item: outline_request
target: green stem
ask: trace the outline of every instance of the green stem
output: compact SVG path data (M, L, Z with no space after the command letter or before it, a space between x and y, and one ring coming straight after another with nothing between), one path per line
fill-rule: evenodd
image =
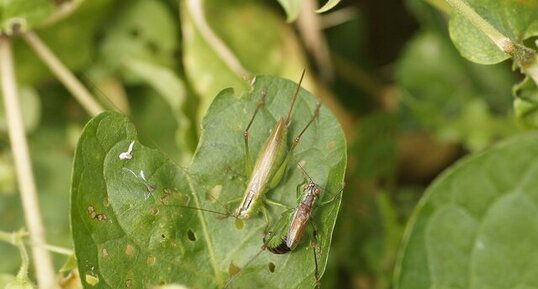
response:
M18 280L16 284L23 284L29 282L28 275L29 263L30 265L29 257L25 245L23 241L24 237L28 234L22 229L17 232L11 233L0 231L0 240L7 242L15 246L19 249L19 253L21 258L21 265L17 274L16 279Z
M32 243L46 243L45 236L45 231L42 220L32 168L19 100L14 68L12 51L11 46L11 39L6 36L0 36L0 73L2 86L2 90L11 148L12 149L24 214ZM50 254L46 249L33 246L32 250L39 287L44 289L55 288L54 271Z
M73 250L66 248L58 246L47 244L32 244L32 246L39 246L53 253L59 254L67 256L70 256L74 254Z
M18 273L17 274L17 278L21 280L27 279L28 278L29 258L26 248L22 240L22 236L17 235L16 238L15 243L19 250L21 258L21 266Z
M39 244L27 242L25 242L31 246L38 246L46 249L51 252L63 255L69 256L73 255L73 250L66 248L58 246L47 244ZM13 237L15 233L6 232L4 231L0 231L0 241L3 241L15 244L13 241L15 237ZM27 237L28 233L24 231L20 231L15 234L21 238Z
M33 48L36 53L55 75L60 80L73 96L90 115L94 116L100 113L104 110L91 94L73 74L39 38L34 32L28 32L22 35L22 36L29 45Z

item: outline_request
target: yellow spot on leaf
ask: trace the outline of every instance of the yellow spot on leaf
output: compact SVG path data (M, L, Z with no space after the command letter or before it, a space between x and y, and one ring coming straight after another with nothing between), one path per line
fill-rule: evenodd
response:
M231 262L229 266L228 271L229 275L232 276L236 275L241 269L232 262Z
M156 257L151 255L147 257L147 265L151 266L155 265L156 261Z
M128 243L125 250L125 254L128 256L133 256L135 252L135 247L133 245L129 244Z
M222 185L215 185L210 191L210 195L208 197L209 200L214 202L214 201L218 200L222 191Z
M85 276L85 280L89 285L94 286L98 284L99 283L99 279L98 276L95 276L89 273L88 272Z

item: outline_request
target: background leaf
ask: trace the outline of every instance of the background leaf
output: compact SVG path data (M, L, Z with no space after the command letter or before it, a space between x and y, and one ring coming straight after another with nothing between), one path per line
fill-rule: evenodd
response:
M468 149L473 151L483 148L503 136L512 134L517 128L510 111L511 87L515 80L505 65L486 67L471 63L461 58L450 42L446 33L431 29L420 32L411 40L401 56L396 70L398 81L402 89L402 99L400 111L403 126L425 128L434 132L437 137L444 142L461 143Z
M522 284L528 287L537 286L537 256L533 248L538 240L537 182L534 176L538 167L535 156L538 152L538 136L533 134L515 137L481 153L468 158L447 171L429 188L411 219L404 241L404 247L397 267L395 280L396 288L411 288L415 289L428 288L516 288Z
M241 197L245 186L244 163L243 131L259 99L261 89L267 89L266 107L258 114L251 131L251 149L257 153L275 121L287 112L296 83L278 78L260 76L249 92L237 95L230 89L224 90L216 97L203 122L202 138L190 168L180 168L159 152L135 142L132 161L121 161L118 157L136 137L132 127L125 118L113 113L102 114L88 124L77 147L72 197L72 221L76 252L81 276L89 275L98 277L101 288L116 288L128 285L132 288L143 288L147 285L173 282L199 288L223 287L229 276L229 267L241 267L258 252L262 244L263 231L267 224L260 216L240 224L231 219L220 219L215 215L174 205L186 205L219 211L223 211L222 203ZM304 161L307 172L327 192L337 193L341 190L346 161L345 144L342 132L334 117L323 107L320 116L309 129L294 152L294 157L280 185L269 193L269 197L291 206L296 206L296 187L304 181L302 174L294 165L299 161ZM234 288L312 288L314 265L308 235L293 253L279 256L264 252L234 280ZM319 229L319 240L322 254L319 259L320 271L324 270L340 201L335 201L316 211L314 219ZM315 107L314 98L302 89L295 109L290 130L290 137L297 134L309 120ZM270 219L276 220L284 209L269 206ZM269 272L268 263L275 264L275 272ZM141 180L140 171L144 172L147 183ZM210 193L218 198L219 202L210 197Z
M525 40L538 35L538 1L534 0L526 1L507 1L485 0L465 0L479 15L491 24L502 33L514 41L521 43ZM511 57L498 49L486 35L475 27L464 17L460 14L453 11L449 24L449 29L452 40L462 55L464 57L471 61L482 64L492 64L500 62Z

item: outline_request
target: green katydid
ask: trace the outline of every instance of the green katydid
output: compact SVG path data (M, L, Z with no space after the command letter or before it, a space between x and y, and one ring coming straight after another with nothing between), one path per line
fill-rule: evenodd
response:
M270 135L267 139L259 154L253 169L241 203L233 215L240 219L248 219L259 210L261 204L265 193L278 185L285 172L292 155L292 152L299 142L301 137L319 114L320 103L318 103L311 119L304 128L293 140L290 148L288 149L287 139L288 129L293 111L305 72L304 70L292 99L288 113L285 117L281 117L274 126ZM249 134L249 130L260 108L264 105L266 93L262 92L261 98L252 117L249 122L244 132L246 163L247 170L250 169L251 160L248 141Z

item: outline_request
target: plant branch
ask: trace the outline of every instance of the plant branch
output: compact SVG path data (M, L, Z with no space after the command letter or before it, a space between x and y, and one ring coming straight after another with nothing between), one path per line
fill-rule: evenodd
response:
M247 77L250 73L247 69L243 67L241 63L227 45L216 35L207 22L204 12L203 4L203 0L187 0L186 2L187 8L194 24L204 39L214 50L230 69L241 78Z
M15 246L19 249L19 252L21 260L21 265L17 274L15 283L9 285L19 284L23 284L28 281L28 271L30 262L26 248L23 241L24 237L28 234L24 230L20 230L17 232L9 233L0 231L0 240L7 242ZM10 287L8 285L6 288Z
M302 2L297 23L297 27L304 42L307 50L309 50L313 57L317 65L318 70L322 79L326 82L331 82L334 77L334 70L331 62L329 50L326 40L322 32L321 18L318 14L314 13L318 3L314 0L307 0Z
M72 73L40 39L34 32L28 32L22 35L22 36L29 45L33 48L36 53L56 76L70 92L84 109L91 115L94 116L100 113L104 110L91 94Z
M0 36L0 72L5 110L11 148L13 153L14 160L26 223L29 230L31 241L34 243L46 243L45 236L45 230L42 221L41 212L39 206L37 193L31 165L28 147L20 106L13 64L13 58L10 38L6 36ZM50 254L46 249L35 246L33 246L32 250L35 266L36 276L39 288L46 289L55 288L54 271Z
M73 250L66 248L58 246L47 244L31 244L34 246L38 246L43 248L53 253L69 256L74 254Z

